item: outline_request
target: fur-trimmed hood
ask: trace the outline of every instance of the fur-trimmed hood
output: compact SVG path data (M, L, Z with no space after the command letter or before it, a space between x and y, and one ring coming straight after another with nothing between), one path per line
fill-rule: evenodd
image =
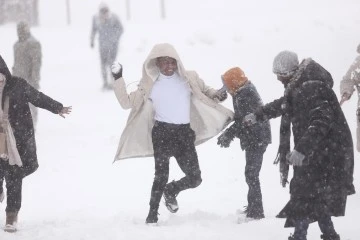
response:
M319 81L323 82L326 86L332 89L334 82L332 77L330 73L319 64L312 59L311 58L307 58L302 61L299 66L294 75L291 79L289 83L286 87L285 92L286 93L300 86L306 82L313 81Z

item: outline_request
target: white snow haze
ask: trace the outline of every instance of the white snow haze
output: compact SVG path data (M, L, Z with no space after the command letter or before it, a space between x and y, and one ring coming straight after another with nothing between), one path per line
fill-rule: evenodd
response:
M260 177L265 215L263 220L237 222L236 210L247 205L247 187L244 175L245 155L237 138L227 150L216 145L216 137L197 147L203 182L198 188L182 192L178 197L180 210L175 214L170 213L161 201L159 212L159 227L146 226L145 221L149 208L150 192L154 175L154 161L152 157L129 159L113 163L119 140L130 110L122 110L112 90L103 92L97 41L94 49L90 49L90 34L92 17L98 10L100 0L83 1L70 0L71 24L67 25L66 0L39 0L40 24L31 29L32 33L42 44L43 56L40 86L42 92L67 106L73 106L73 112L64 119L45 110L40 110L36 135L38 159L40 166L37 172L24 179L22 208L19 213L18 232L11 234L0 231L0 240L161 240L287 240L294 228L284 228L285 220L275 217L290 198L289 189L281 187L278 166L273 164L277 152L279 140L279 119L271 120L272 141L265 154ZM272 61L276 54L283 50L296 51L300 59L311 57L329 71L334 78L334 90L339 97L340 81L357 55L356 48L360 41L360 0L164 0L166 12L165 20L161 18L160 0L108 0L110 10L119 15L125 29L120 45L117 60L124 66L123 75L129 91L134 90L141 76L143 62L155 43L169 42L176 48L186 69L196 71L208 85L219 89L222 85L220 76L231 67L239 66L256 86L264 102L267 103L283 95L283 87L272 72ZM348 197L345 217L333 218L335 227L342 240L359 240L360 195L356 194ZM0 53L11 70L13 63L13 45L17 39L15 23L0 24ZM357 97L355 93L353 98L342 106L350 127L355 141ZM356 190L360 192L360 155L355 151L355 162L354 183ZM169 180L178 179L183 175L175 160L171 159ZM316 223L309 226L308 240L319 240L321 233ZM5 222L6 199L0 206L0 228ZM230 97L223 104L232 110L232 102ZM126 10L126 1L130 2L130 16Z

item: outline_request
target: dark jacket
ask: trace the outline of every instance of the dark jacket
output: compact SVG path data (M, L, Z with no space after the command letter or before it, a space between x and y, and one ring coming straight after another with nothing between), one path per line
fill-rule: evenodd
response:
M242 150L246 150L250 148L255 147L262 145L267 145L271 143L271 130L269 121L259 122L254 124L250 126L245 126L242 124L243 120L246 115L255 111L259 107L263 106L263 103L259 95L255 86L249 81L247 81L244 86L238 89L233 97L233 104L235 115L234 120L236 121L229 127L229 131L233 132L234 136L240 139L241 146Z
M313 60L307 58L300 65L294 76L286 87L284 97L274 101L257 110L255 114L258 119L268 119L286 114L290 117L294 142L294 149L305 155L304 166L294 167L294 173L290 185L291 199L278 216L287 218L286 226L293 226L294 218L308 218L312 221L317 221L320 216L326 214L332 216L345 216L346 196L355 192L353 181L354 158L352 136L346 120L333 89L333 80L329 72Z
M23 165L22 169L24 177L34 172L38 168L38 164L36 151L36 147L32 117L28 103L32 103L34 106L42 108L57 114L62 110L63 106L62 104L52 99L34 88L25 80L21 78L11 76L10 72L5 62L0 55L0 73L3 73L6 77L6 82L1 103L1 106L4 107L5 96L9 96L9 121L15 137L16 143Z

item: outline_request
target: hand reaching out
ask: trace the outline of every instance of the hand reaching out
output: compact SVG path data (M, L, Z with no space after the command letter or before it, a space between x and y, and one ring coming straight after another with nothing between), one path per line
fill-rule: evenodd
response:
M63 107L59 113L58 113L61 117L65 118L65 114L70 114L72 110L72 106L68 106L70 107Z

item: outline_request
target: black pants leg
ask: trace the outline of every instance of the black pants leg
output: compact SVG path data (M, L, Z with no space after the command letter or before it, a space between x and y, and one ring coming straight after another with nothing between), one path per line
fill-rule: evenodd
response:
M309 221L306 219L299 219L295 221L295 223L294 238L297 240L306 240L307 238L307 233L309 225Z
M256 218L263 217L264 213L262 200L262 196L259 178L259 174L262 166L263 159L263 155L266 149L266 145L252 148L246 150L246 159L245 174L246 182L248 186L248 192L247 199L248 201L247 216Z
M175 157L180 167L185 174L185 177L173 183L175 188L176 194L186 189L198 187L202 180L196 150L194 144L195 138L195 134L188 124L187 125L173 126L169 127L167 124L163 125L155 125L152 130L152 138L154 151L155 167L155 175L152 187L151 193L150 206L153 208L157 208L159 204L169 177L169 161L172 156Z
M11 166L6 162L2 160L0 160L0 167L3 171L6 184L7 192L7 203L6 212L15 212L19 211L21 207L22 195L22 181L23 177L22 176L23 174L21 168L17 166Z
M182 191L191 188L195 188L200 185L202 181L200 169L196 149L194 144L195 140L195 134L193 130L189 126L189 128L183 130L179 135L177 143L177 152L175 157L180 168L184 172L185 176L179 180L174 182L175 187L177 191L177 194Z
M161 126L154 126L152 130L152 138L154 151L155 169L155 174L151 192L150 205L151 208L158 208L162 196L169 177L169 160L172 155L171 143L170 141L171 139L169 130Z
M324 217L323 217L318 220L318 224L320 229L324 236L336 236L337 234L334 228L334 226L330 216L326 216Z

